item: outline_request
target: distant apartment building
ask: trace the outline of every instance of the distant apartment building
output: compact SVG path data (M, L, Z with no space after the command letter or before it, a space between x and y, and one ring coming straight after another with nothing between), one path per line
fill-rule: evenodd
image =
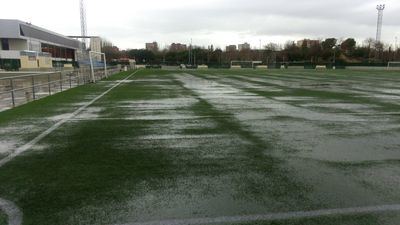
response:
M90 40L90 50L96 52L103 52L103 48L112 46L112 43L100 37L91 37ZM101 55L96 55L95 58L99 61L101 61L102 60Z
M172 43L170 46L169 50L172 52L176 52L185 51L187 50L187 46L186 44L176 43Z
M304 40L301 40L297 41L297 46L300 48L304 47L308 48L312 48L311 47L320 45L320 41L318 40L302 39Z
M90 50L96 52L101 52L102 50L102 41L100 37L91 37L90 40Z
M246 50L250 50L251 48L250 44L246 42L247 43L241 44L238 45L238 49L239 51Z
M22 69L48 68L52 67L53 62L71 62L76 61L76 55L77 51L80 47L80 42L73 39L19 20L12 20L0 19L0 67L3 68L10 65L18 65L15 69L24 68Z
M228 52L232 52L237 51L237 46L235 45L228 45L230 46L226 46L226 51Z
M146 43L145 46L146 50L152 51L153 52L157 52L159 49L158 43L157 42L154 42L150 43Z

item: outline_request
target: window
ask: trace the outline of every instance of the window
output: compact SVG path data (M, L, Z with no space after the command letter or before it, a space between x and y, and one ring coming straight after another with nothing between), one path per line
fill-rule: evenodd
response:
M8 39L1 39L1 44L2 50L11 50L9 48L9 44Z
M23 32L21 25L20 28L20 34L21 36L25 36L24 31Z

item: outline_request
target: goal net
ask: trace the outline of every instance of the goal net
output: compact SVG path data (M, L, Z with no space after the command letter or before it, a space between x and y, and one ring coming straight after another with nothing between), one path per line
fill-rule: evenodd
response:
M387 69L390 70L400 70L400 62L388 62L388 64Z

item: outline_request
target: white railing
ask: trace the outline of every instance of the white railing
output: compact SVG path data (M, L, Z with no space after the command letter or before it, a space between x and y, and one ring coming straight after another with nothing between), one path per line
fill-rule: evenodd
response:
M36 73L25 75L21 75L13 74L6 77L0 77L0 111L12 108L45 97L82 85L93 82L90 68L84 68L86 69L81 69L69 71L65 71L42 73ZM96 69L94 74L95 80L100 80L106 77L106 75L103 68L101 69ZM121 70L117 67L108 67L107 72L108 76L118 73Z

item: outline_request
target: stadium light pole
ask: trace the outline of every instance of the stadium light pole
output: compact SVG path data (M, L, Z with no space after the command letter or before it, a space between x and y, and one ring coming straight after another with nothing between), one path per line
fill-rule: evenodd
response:
M341 45L335 45L333 48L333 68L335 71L336 67L336 52L337 48Z
M376 42L379 43L381 40L382 31L383 19L383 12L386 6L385 5L385 4L381 5L377 5L376 10L377 8L378 13L377 26L376 38Z
M335 66L336 62L336 46L334 46L333 49L334 54L333 55L333 69L336 69L336 64Z

